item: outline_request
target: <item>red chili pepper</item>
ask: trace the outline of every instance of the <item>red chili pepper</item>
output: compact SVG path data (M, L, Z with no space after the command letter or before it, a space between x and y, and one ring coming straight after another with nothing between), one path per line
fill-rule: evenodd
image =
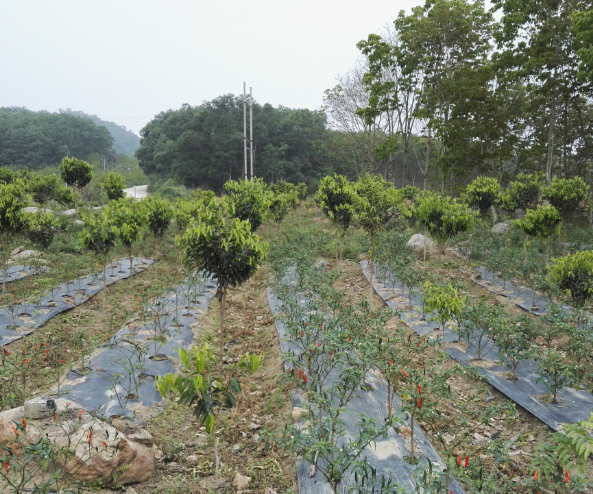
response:
M93 435L93 433L91 429L89 436L88 443L91 443Z
M345 302L344 307L347 308L347 304Z
M533 477L533 480L537 480L538 473L538 469L536 469Z
M300 336L303 337L303 333L304 332L300 331Z
M10 355L9 351L5 349L5 354L9 356L10 356Z
M352 336L348 335L348 342L351 343L351 337Z
M459 467L461 464L461 456L459 456L458 459L458 460L457 462Z
M510 477L511 478L513 478L514 472L514 468L511 472Z
M420 409L422 406L422 397L420 397L418 401L417 407Z
M65 360L60 360L60 363L65 363Z
M71 404L71 402L68 402L66 405L66 407L69 407Z
M13 424L12 426L13 430L15 432L15 436L16 435L18 436L19 434L17 430Z
M419 394L420 393L421 394L422 390L421 392L421 387L418 383L417 385Z
M80 419L82 415L83 411L81 408L79 415L78 416L79 420Z
M334 351L332 350L330 353L330 357L333 355Z
M391 366L392 365L391 360L389 357L388 361L388 365Z
M49 354L49 353L47 349L44 349L44 351L48 356Z
M405 377L409 377L409 375L402 369L400 369L402 373Z
M565 475L564 482L567 483L569 482L569 473L566 469L565 471Z
M94 365L95 369L95 370L99 370L97 368L97 364Z
M53 416L54 421L56 419L56 415L54 411Z
M322 323L319 324L320 329L322 329Z
M27 422L25 418L23 417L22 419L24 428L26 429L27 425Z
M299 369L299 372L298 379L301 379L302 373L302 369Z
M304 382L307 383L307 376L305 373L304 378Z
M39 343L37 343L35 347L35 350L37 350L39 346Z
M466 456L465 463L465 465L464 465L467 469L469 462L469 456L470 455Z
M5 460L4 462L4 467L6 471L7 471L9 467L8 468L8 464Z
M33 360L29 358L30 359L25 360L23 363L23 364L27 364L31 362Z
M106 442L104 441L102 441L103 445L107 448L108 446Z

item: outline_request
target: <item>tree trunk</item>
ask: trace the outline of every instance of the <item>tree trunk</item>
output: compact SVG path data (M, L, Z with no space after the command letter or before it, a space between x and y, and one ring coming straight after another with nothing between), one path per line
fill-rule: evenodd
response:
M8 242L6 241L2 243L2 270L3 274L2 287L2 291L5 292L6 283L7 271L7 262L6 258L7 256Z
M401 188L405 187L407 178L408 165L409 153L409 145L408 138L404 139L404 151L402 165L402 171Z
M555 119L556 101L556 97L557 96L553 95L552 100L550 111L550 116L547 149L546 177L547 185L550 186L552 178L553 153L554 149L554 141ZM556 76L554 72L554 81Z
M374 235L372 234L370 235L371 239L370 260L370 295L369 302L370 308L372 311L373 307L373 282L374 260Z
M496 209L494 205L491 205L491 209L493 221L493 224L495 224L499 221L498 220Z
M219 334L220 342L220 362L222 365L222 360L224 349L224 318L225 314L226 292L226 288L224 288L222 294L220 310L220 336Z

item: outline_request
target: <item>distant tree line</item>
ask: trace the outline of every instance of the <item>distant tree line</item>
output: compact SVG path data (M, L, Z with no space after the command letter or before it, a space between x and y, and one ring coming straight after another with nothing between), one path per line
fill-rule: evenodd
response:
M113 156L113 138L105 127L97 125L87 118L81 118L65 113L34 112L26 109L13 107L9 108L0 108L0 166L7 166L14 170L26 168L33 170L43 168L60 163L65 156L81 159L86 159L93 154Z
M145 174L177 179L183 185L219 190L227 180L241 178L244 164L243 143L243 97L225 95L198 106L183 105L180 109L163 112L158 115L141 130L141 145L136 155ZM324 167L324 157L323 140L326 133L324 114L304 109L275 108L269 104L262 105L254 103L253 109L255 168L255 174L270 183L281 179L295 183L317 181L332 170Z

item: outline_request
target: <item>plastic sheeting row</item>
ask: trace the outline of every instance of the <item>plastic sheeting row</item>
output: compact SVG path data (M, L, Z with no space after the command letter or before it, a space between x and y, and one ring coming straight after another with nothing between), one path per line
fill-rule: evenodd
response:
M391 429L386 439L378 439L374 447L368 447L364 453L370 465L377 469L377 474L389 476L396 481L409 492L415 492L416 482L414 478L415 469L423 467L409 464L403 457L410 455L403 437ZM352 438L357 434L357 415L362 414L379 422L384 421L386 414L387 392L387 382L382 378L369 372L365 382L373 387L371 391L358 391L346 407L346 412L342 415ZM310 494L328 494L333 491L318 470L311 478L308 463L300 460L297 469L299 492ZM416 424L416 434L415 443L421 451L424 458L428 458L431 462L444 468L445 464L420 427ZM276 325L282 352L297 351L286 336L286 330L282 321L276 317ZM271 313L278 317L283 311L283 303L272 290L268 289L267 294ZM455 494L461 494L465 492L456 479L452 479L450 484L451 492ZM292 396L292 406L298 406L303 403L304 397L296 391ZM344 475L343 486L356 485L351 471ZM331 373L324 382L329 385L336 379ZM294 268L288 270L288 276L295 276ZM394 403L397 408L401 403L396 396ZM290 364L285 363L285 370L290 372ZM299 300L301 304L306 304L307 300Z
M466 367L473 367L494 387L555 430L559 430L560 424L568 422L575 423L589 418L593 407L593 396L584 390L578 391L567 387L558 392L559 405L540 401L537 397L548 394L544 384L536 382L539 363L532 360L524 360L519 363L517 370L518 380L511 380L507 378L510 369L501 364L498 351L492 341L486 348L487 360L477 360L476 341L470 340L466 348L456 344L459 336L448 328L444 328L445 353ZM382 277L375 272L373 287L391 309L401 312L400 319L419 335L431 335L442 334L437 323L430 321L430 314L422 314L422 295L414 291L410 292L399 284L392 274L386 272ZM364 276L369 279L370 269L367 261L361 261Z

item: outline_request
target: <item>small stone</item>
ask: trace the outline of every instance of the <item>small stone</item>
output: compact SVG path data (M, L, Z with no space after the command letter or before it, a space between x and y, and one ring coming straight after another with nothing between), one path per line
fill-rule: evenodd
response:
M128 494L138 494L136 490L132 487L130 487L126 489L125 493Z
M306 416L308 414L308 410L300 407L293 407L292 412L292 417L294 421L298 421L302 416Z
M260 315L256 317L256 321L260 322L261 321L263 320L263 316Z
M407 426L401 426L397 429L399 434L405 437L411 437L411 428Z
M190 455L186 457L186 462L189 464L197 463L198 461L198 457L195 455Z
M255 435L254 433L253 440L257 442L258 442L260 437L260 435L256 433Z
M492 233L508 233L511 229L511 223L509 222L505 222L501 223L498 223L491 228Z
M234 446L233 444L232 450L235 451L239 451L241 448L241 444L235 444Z
M249 429L252 430L257 430L262 426L259 424L257 424L253 422L252 421L249 425Z
M245 476L242 475L237 473L234 478L232 485L236 490L241 491L245 489L251 480L251 477Z
M169 463L169 467L175 467L177 466L177 462L173 462L175 461Z
M246 433L242 431L240 433L243 438L246 438L247 437L247 433Z
M525 211L522 209L520 208L515 210L515 218L518 219L525 219Z

